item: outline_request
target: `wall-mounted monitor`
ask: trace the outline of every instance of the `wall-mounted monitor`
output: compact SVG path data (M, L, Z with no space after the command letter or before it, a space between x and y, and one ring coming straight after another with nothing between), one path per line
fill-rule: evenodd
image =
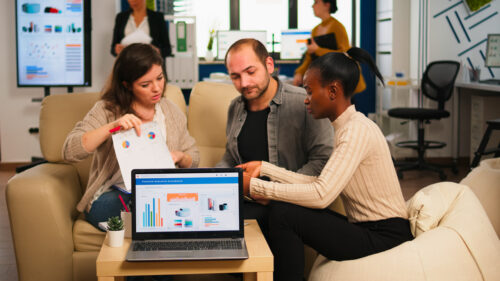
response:
M307 49L307 39L309 39L311 35L311 31L299 30L287 30L281 32L281 43L280 41L281 48L280 59L300 59Z
M90 0L16 0L16 34L17 56L17 86L22 87L56 87L91 86L91 29Z
M235 42L240 39L247 38L252 38L258 40L266 46L267 36L266 31L249 31L232 30L228 31L217 31L217 59L224 60L227 51L231 45Z
M485 65L488 67L500 67L500 34L488 34L488 37L486 51L486 58Z

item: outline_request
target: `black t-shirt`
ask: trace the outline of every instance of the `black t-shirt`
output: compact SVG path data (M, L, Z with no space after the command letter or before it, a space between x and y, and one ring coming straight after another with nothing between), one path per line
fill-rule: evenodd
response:
M270 111L269 107L261 111L247 111L247 117L238 137L238 150L243 163L250 161L269 161L268 148L267 123L268 115Z

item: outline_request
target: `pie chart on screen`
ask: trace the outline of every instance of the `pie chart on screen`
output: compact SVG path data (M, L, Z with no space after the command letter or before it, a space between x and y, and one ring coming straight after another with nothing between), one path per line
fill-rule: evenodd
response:
M154 132L149 132L148 134L148 138L151 139L155 139L155 135L156 136Z

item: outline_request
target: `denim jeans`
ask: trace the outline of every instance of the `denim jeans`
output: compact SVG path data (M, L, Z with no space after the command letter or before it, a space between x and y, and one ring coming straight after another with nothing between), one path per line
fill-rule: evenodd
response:
M108 218L115 216L120 216L120 211L125 209L119 197L121 195L125 203L125 204L129 205L131 198L131 194L128 194L113 188L111 190L102 194L98 199L94 201L89 212L85 212L86 220L96 228L101 230L98 226L99 222L103 222L108 220Z

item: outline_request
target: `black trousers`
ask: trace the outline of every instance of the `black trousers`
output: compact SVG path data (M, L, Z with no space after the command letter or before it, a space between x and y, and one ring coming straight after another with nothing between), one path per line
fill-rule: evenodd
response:
M303 280L304 268L304 244L309 246L328 259L340 261L360 258L392 248L406 241L413 239L408 220L400 218L392 218L378 221L357 223L349 223L345 217L328 209L311 209L287 203L274 202L269 207L269 243L274 256L275 265L274 270L274 280L279 281L284 280L288 281Z
M268 221L269 209L270 209L269 205L262 205L256 202L244 201L243 207L243 211L244 219L256 219L263 234L269 244L269 232L268 225L269 225ZM270 203L273 204L274 202Z

